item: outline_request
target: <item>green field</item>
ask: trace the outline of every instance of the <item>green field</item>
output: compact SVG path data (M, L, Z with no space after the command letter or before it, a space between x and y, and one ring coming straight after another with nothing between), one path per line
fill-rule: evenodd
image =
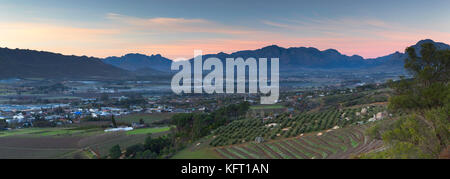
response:
M285 106L278 104L275 104L271 105L255 105L250 107L250 109L258 110L259 108L259 110L262 109L280 109L285 108Z
M90 133L97 133L103 129L99 128L88 128L84 129L80 128L26 128L24 129L18 129L7 131L1 131L0 133L0 137L21 136L35 137L50 136L55 136L53 137L62 136L77 136L86 135Z
M29 133L39 132L45 130L42 128L31 128L27 129L19 129L7 131L0 131L0 137L4 137L18 135L31 134Z
M25 136L28 137L47 137L70 136L86 136L104 133L102 128L27 128L25 129L18 129L7 131L0 131L0 137ZM128 135L138 135L145 134L166 132L170 130L170 126L165 127L143 128L125 132Z
M171 127L169 126L167 127L162 127L150 128L146 128L136 129L131 131L127 131L127 135L138 135L142 134L159 133L169 131Z

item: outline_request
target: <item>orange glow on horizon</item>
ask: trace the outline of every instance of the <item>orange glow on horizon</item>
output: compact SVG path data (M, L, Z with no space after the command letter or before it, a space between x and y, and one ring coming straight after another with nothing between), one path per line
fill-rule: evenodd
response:
M254 50L270 45L276 45L287 48L292 47L313 47L323 50L333 48L346 55L358 55L368 58L373 58L391 54L397 51L403 52L406 47L413 45L418 41L424 39L432 39L436 41L446 43L450 42L450 33L428 31L404 32L383 30L385 31L366 32L374 37L359 37L338 35L307 37L293 37L279 33L267 31L232 29L216 23L207 21L166 18L156 18L149 24L140 24L146 28L141 29L137 27L131 28L119 28L115 26L99 28L82 28L51 24L29 23L14 23L0 22L0 34L3 34L0 44L1 47L16 48L47 51L69 55L83 55L103 58L110 56L121 56L128 53L159 54L170 59L184 58L188 59L193 57L194 50L202 50L204 54L213 54L221 52L230 53L242 50ZM210 38L212 37L171 39L166 42L164 38L171 38L180 34L189 33L198 29L197 23L205 27L204 33L210 33L217 29L225 29L218 34L233 35L229 38L225 37ZM162 24L159 30L164 32L166 28L178 27L180 30L161 35L149 33L142 30L155 25L151 23L158 23ZM113 15L113 18L119 18L127 23L139 23L144 20ZM386 24L374 21L369 23L381 26Z

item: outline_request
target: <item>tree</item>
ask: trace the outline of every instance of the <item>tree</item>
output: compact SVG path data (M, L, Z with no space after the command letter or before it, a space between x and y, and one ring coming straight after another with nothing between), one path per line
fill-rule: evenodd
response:
M445 50L437 51L435 47L430 43L422 44L421 57L417 56L415 49L409 46L406 51L409 56L405 61L405 68L413 75L413 79L408 80L404 79L396 83L390 82L390 86L394 89L395 96L391 97L389 107L395 110L418 110L429 109L442 106L449 102L449 92L448 84L450 76L450 50Z
M391 153L393 156L395 151L405 151L400 148L406 146L411 153L417 151L413 146L418 147L423 154L416 152L416 156L423 156L430 155L437 156L439 151L446 148L449 144L450 130L449 112L450 90L448 86L450 70L450 50L437 50L432 43L426 43L421 46L420 57L412 46L405 50L409 57L405 61L405 67L412 75L413 79L403 79L397 82L389 81L388 84L394 90L394 94L389 100L389 109L393 111L404 111L414 114L399 121L394 128L389 130L383 134L383 140L392 145ZM431 146L432 141L437 141L437 147Z
M112 121L113 128L117 128L117 124L114 116L113 114L111 117L111 123Z
M6 120L2 119L0 119L0 130L2 130L6 128L8 128L8 122L7 124Z
M159 156L157 154L149 150L147 150L143 152L140 159L155 159Z
M145 140L144 145L145 149L157 154L158 155L159 155L162 149L170 145L171 144L169 139L161 137L154 139L150 136L148 136Z
M111 159L119 159L122 154L121 149L119 145L116 145L112 147L109 151L109 155Z
M141 152L143 152L145 149L143 144L136 144L131 146L130 146L126 148L125 156L128 157L133 156L131 155L136 155L136 153Z
M244 116L247 112L249 108L249 102L244 102L239 104L232 104L225 107L222 107L213 112L208 114L202 113L183 113L172 116L170 123L176 126L176 131L174 134L182 140L191 141L195 140L210 134L213 130L232 122Z

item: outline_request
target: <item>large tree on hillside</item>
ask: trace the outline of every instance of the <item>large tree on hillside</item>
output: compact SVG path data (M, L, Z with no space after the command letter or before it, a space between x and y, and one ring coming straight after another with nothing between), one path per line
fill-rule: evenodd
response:
M390 87L394 90L394 94L389 101L389 108L394 111L402 111L413 114L406 119L401 120L390 130L383 134L383 139L389 143L395 144L391 149L405 152L405 146L412 150L417 150L414 146L421 146L422 150L436 157L438 151L444 149L448 146L450 136L449 132L450 128L449 111L450 90L448 86L450 70L450 50L437 50L432 43L426 43L421 46L420 55L417 54L416 50L412 47L407 48L406 52L409 56L405 61L405 67L412 75L413 79L403 79L397 82L390 82ZM434 147L431 143L430 137L437 141L438 146Z
M391 87L395 90L395 96L392 97L390 101L390 108L395 110L399 109L406 110L420 110L429 109L437 107L441 107L449 103L448 99L449 91L448 86L450 71L450 50L443 50L439 51L430 43L422 44L422 48L420 52L421 56L418 56L415 49L411 47L407 48L406 53L410 56L405 61L405 67L413 76L413 80L402 80L397 83L392 83Z

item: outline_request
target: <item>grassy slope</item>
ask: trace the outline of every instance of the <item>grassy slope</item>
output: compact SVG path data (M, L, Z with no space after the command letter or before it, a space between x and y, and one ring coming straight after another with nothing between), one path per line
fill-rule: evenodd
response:
M219 159L221 158L218 153L215 152L213 148L209 146L210 141L212 140L212 136L208 136L206 137L201 139L190 146L176 153L177 154L172 157L172 159Z
M180 151L175 155L171 158L174 159L220 159L221 157L211 148L201 148L203 149L199 149L192 151L188 150L190 149L185 149L181 151Z

